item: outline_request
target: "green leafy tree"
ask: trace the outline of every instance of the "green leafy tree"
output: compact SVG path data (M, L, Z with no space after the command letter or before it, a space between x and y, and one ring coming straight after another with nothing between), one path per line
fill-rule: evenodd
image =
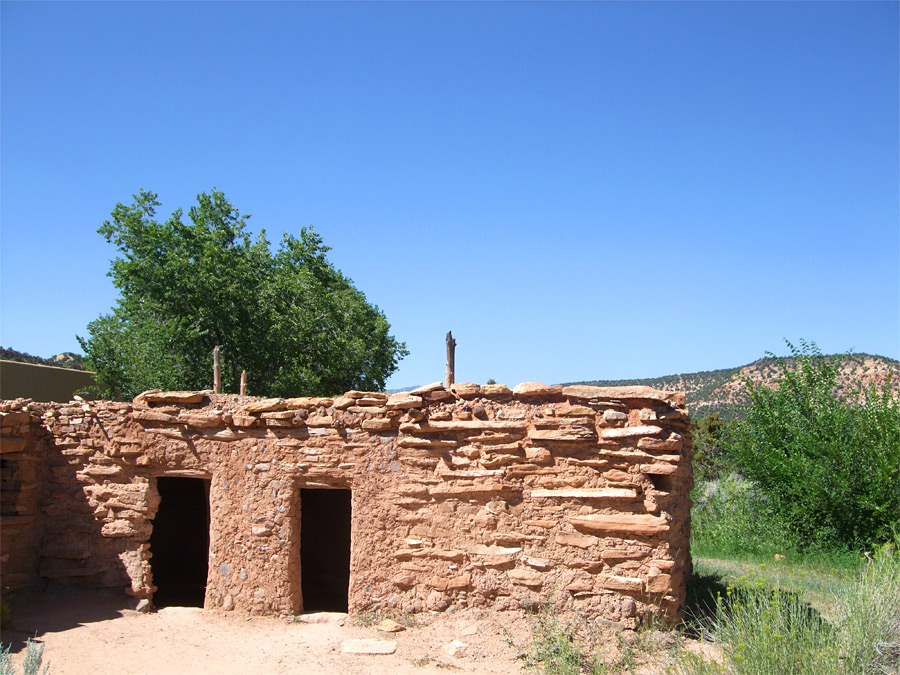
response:
M693 463L694 476L697 481L714 480L724 474L728 474L733 468L726 453L734 421L725 422L717 412L705 416L694 422L692 429Z
M180 208L165 222L156 221L157 195L142 190L131 205L117 204L109 219L97 230L122 254L111 262L110 276L121 294L115 309L88 324L88 337L78 339L105 390L99 393L114 398L129 398L148 388L175 389L209 388L211 381L213 347L221 346L223 357L223 391L237 391L241 370L248 372L248 392L261 396L332 395L349 389L380 390L406 353L405 345L390 335L390 326L383 314L326 258L328 248L314 229L301 228L299 239L287 234L274 254L263 231L254 241L246 230L246 219L218 190L199 195L186 223Z
M734 441L730 451L742 474L754 482L802 543L858 548L889 540L900 528L900 402L891 393L889 381L880 392L874 385L845 399L837 395L839 358L825 358L815 344L802 342L799 349L788 343L794 359L794 367L777 358L781 374L774 389L746 381L750 403L741 422L733 429Z

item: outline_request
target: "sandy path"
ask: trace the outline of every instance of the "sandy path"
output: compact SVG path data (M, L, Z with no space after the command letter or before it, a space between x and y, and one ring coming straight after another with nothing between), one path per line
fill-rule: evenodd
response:
M386 634L331 614L324 623L305 623L274 618L205 613L198 609L168 608L149 615L122 608L121 599L93 591L54 589L13 604L12 619L0 638L21 656L25 637L36 635L45 645L44 660L53 675L147 675L245 673L288 674L309 673L425 675L448 672L448 666L461 672L506 675L523 672L523 662L516 657L529 640L528 624L520 616L507 612L481 612L418 616L416 625L400 633ZM375 638L397 641L397 652L391 655L354 655L341 653L341 642L351 638ZM450 657L442 648L456 638L470 645L462 657Z

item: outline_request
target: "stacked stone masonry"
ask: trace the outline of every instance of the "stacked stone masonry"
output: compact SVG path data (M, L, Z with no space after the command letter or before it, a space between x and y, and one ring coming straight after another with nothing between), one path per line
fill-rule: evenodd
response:
M0 403L2 422L2 585L14 589L49 581L121 589L136 599L151 599L155 591L149 538L160 499L156 486L158 476L200 477L209 480L210 546L205 608L264 614L293 614L303 611L300 562L301 488L340 488L352 490L350 610L421 611L473 607L511 609L551 601L560 608L634 625L646 611L661 611L672 620L679 618L689 571L689 494L692 486L689 423L683 394L636 387L551 386L529 382L518 386L458 384L449 389L438 383L400 394L351 391L337 398L256 399L203 392L144 392L132 402L36 403L22 399Z

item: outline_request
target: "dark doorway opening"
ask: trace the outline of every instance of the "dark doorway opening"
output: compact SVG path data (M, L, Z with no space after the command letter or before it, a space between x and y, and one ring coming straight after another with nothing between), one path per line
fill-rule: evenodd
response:
M154 584L158 587L152 599L156 607L175 606L203 607L208 573L209 519L208 481L200 478L175 477L159 477L156 482L161 501L153 523L150 539L151 565Z
M348 612L351 534L351 491L338 489L301 489L301 585L304 611L329 611Z

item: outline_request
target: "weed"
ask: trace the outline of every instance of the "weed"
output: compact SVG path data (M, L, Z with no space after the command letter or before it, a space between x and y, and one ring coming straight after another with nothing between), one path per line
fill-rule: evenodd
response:
M29 638L26 643L26 648L25 655L21 663L22 675L46 675L49 671L49 665L45 665L41 670L44 647L43 643ZM16 670L13 664L10 652L11 647L4 647L0 644L0 675L16 675Z
M360 627L371 627L380 621L380 614L377 610L369 609L371 610L366 610L353 615L352 620L353 625Z
M900 672L900 559L896 546L886 546L877 552L868 563L861 567L854 583L845 582L831 598L832 614L828 621L805 601L797 591L779 588L759 569L738 577L736 585L730 585L717 597L714 615L700 620L701 632L722 646L725 664L720 665L695 655L681 655L673 672L681 675L729 672L738 675L768 673L835 675L853 674L880 675Z
M544 675L577 675L581 673L585 657L575 639L571 625L562 623L551 604L547 601L537 614L533 627L534 634L530 653L526 656L526 663L533 668L540 667Z

